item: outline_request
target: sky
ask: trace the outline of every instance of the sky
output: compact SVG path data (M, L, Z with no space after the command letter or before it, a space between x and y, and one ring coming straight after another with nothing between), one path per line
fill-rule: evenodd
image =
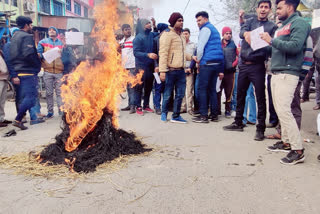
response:
M223 27L235 23L231 22L225 17L216 14L215 11L219 11L219 14L227 13L224 8L223 4L218 0L190 0L189 4L188 3L189 0L126 0L129 2L133 2L139 6L137 7L149 9L149 8L153 8L154 12L154 17L157 23L168 23L169 16L174 12L180 12L184 17L184 28L189 28L191 31L191 40L197 43L197 40L199 29L196 23L195 14L200 11L207 11L209 14L209 19L212 24L216 27L219 32L221 32ZM214 8L213 10L208 7L210 2L214 4ZM237 40L236 36L235 34L235 40Z

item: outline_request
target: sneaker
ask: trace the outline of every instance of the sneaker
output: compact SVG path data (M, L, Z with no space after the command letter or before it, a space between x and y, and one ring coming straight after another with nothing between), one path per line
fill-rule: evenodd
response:
M121 109L121 111L129 111L130 110L130 106L129 105L126 107Z
M192 119L193 122L198 123L209 123L208 117L204 116L199 116L201 117L196 117Z
M302 154L300 154L295 150L291 150L287 155L286 157L281 159L280 162L281 163L287 165L295 165L295 164L304 162L305 158L304 153L304 151L302 151Z
M166 122L167 122L167 113L161 113L161 121Z
M230 125L226 126L223 127L224 130L229 131L236 131L243 132L243 125L239 125L241 126L237 125L235 122Z
M245 123L248 125L256 125L256 123L248 121Z
M33 125L45 122L45 120L40 118L39 118L35 120L31 120L30 123L30 125Z
M185 120L180 116L176 118L172 118L170 121L170 122L175 123L185 124L188 122Z
M146 112L153 113L154 113L154 110L150 109L152 108L146 107L142 109Z
M209 115L209 119L213 122L219 122L219 117L216 115Z
M12 124L12 125L21 129L21 130L25 130L29 128L25 126L24 126L22 122L16 121L15 120Z
M130 106L130 109L129 114L133 114L137 112L136 111L135 106Z
M155 111L155 112L157 115L161 115L161 109L160 108L156 108Z
M225 112L225 117L229 119L230 117L231 119L231 113L228 111Z
M54 114L53 112L49 112L46 116L46 120L47 119L53 118Z
M232 111L231 113L231 117L234 118L236 117L236 111Z
M5 123L3 123L5 122L0 122L0 127L7 127L9 125Z
M291 151L291 147L290 144L285 144L281 141L279 141L272 146L267 147L268 152L269 151L276 152L285 152L287 153Z
M6 120L5 120L1 123L8 124L12 124L12 121Z
M139 115L143 116L144 114L142 108L143 107L139 107L136 109L136 113Z
M263 141L265 137L264 136L264 132L262 131L258 131L257 129L254 140L259 141Z

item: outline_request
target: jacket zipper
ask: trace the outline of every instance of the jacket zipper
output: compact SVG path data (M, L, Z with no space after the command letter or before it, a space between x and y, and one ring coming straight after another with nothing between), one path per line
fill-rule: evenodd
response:
M183 53L182 57L183 55L182 60L182 67L184 68L185 67L184 62L184 48L183 41L181 37L181 35L178 36L180 37L182 44L182 49Z

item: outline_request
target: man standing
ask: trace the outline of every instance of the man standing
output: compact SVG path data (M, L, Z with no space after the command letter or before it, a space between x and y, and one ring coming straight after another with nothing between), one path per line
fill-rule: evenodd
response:
M282 164L293 165L304 161L304 151L300 131L292 113L290 105L293 99L295 90L298 84L301 73L304 57L304 51L310 31L310 26L304 19L300 17L296 10L301 0L277 0L277 16L283 23L282 27L276 31L274 40L268 33L261 34L261 38L267 42L272 46L272 61L271 70L273 74L271 85L273 99L275 108L281 124L282 130L281 141L268 148L271 151L282 151L289 152L287 156L280 161Z
M131 35L131 26L128 24L123 24L121 29L124 36L124 37L120 42L122 61L124 68L128 70L132 76L136 76L137 72L135 68L135 58L133 52L133 44L134 36ZM128 83L127 85L128 101L128 106L120 110L125 111L131 111L128 113L132 114L136 112L135 107L135 90L132 86L132 85Z
M268 32L272 37L277 27L276 25L268 20L268 16L271 11L271 0L259 0L257 10L256 8L257 17L253 17L247 20L241 27L240 37L242 39L241 54L240 52L241 62L239 65L239 73L237 91L237 106L235 122L230 125L223 127L226 131L243 131L243 115L247 91L251 81L254 86L258 108L258 121L256 133L254 140L261 141L264 139L264 134L266 126L265 122L266 118L266 106L265 83L265 79L266 71L265 62L270 54L270 48L266 47L255 51L250 47L251 41L250 35L251 31L263 26L264 28L264 32Z
M194 59L199 65L199 75L198 73L199 82L198 80L199 108L200 116L193 118L193 122L200 123L208 123L208 111L209 105L208 100L210 103L210 120L217 122L218 120L218 104L216 88L216 84L218 76L222 79L224 75L224 60L223 51L221 46L221 42L220 35L216 28L209 22L209 16L207 12L203 11L197 13L195 17L200 30L198 45L197 50L197 56L194 57Z
M42 66L44 69L44 73L43 77L46 90L46 96L48 113L46 118L52 118L54 115L54 90L55 88L58 110L60 115L62 115L60 108L62 104L61 91L61 79L63 76L64 66L61 57L57 58L53 62L49 63L43 58L43 54L49 50L57 47L62 50L64 45L63 45L62 41L57 38L58 34L58 30L55 27L51 26L48 31L49 37L40 41L37 49L40 56L42 60Z
M153 53L153 46L154 38L159 34L151 31L151 22L146 19L141 19L140 22L142 30L137 28L137 35L133 41L133 51L135 58L136 69L139 71L143 71L142 84L135 87L136 89L135 97L136 113L139 115L144 115L143 110L147 112L155 112L149 107L150 96L153 86L153 82L154 78L153 74L154 70L154 60L158 58L157 54ZM144 88L143 107L141 107L142 91Z
M20 16L16 18L16 22L20 30L16 32L14 36L11 41L10 50L10 61L12 65L14 70L17 74L17 77L12 78L12 81L16 84L20 84L20 91L22 98L18 113L13 124L15 126L23 130L27 129L27 127L23 125L22 120L27 110L29 110L36 104L36 100L38 95L37 87L38 83L38 79L37 75L39 72L41 67L41 63L38 56L36 51L35 44L32 33L32 20L28 17ZM41 122L45 122L42 119Z
M9 80L9 74L7 66L3 58L2 53L1 51L0 53L0 127L6 127L9 123L10 125L11 121L5 120L5 113L4 109L6 100L7 98L7 89L8 85L7 81Z
M166 30L165 30L160 38L159 61L159 65L160 79L165 82L165 89L163 99L161 118L163 122L167 122L168 106L170 97L175 87L174 107L172 117L170 121L174 123L188 123L180 116L180 112L182 100L185 94L186 83L185 72L184 70L187 56L185 52L186 48L186 40L182 34L183 24L183 17L180 13L174 12L176 13L172 13L169 19L170 27ZM192 56L188 55L188 57L190 61Z
M193 109L194 101L194 76L191 68L190 67L191 61L186 61L185 67L186 79L186 91L185 96L183 99L181 109L181 113L187 112L191 115L194 115ZM193 55L196 49L196 44L191 41L190 40L190 30L187 28L185 28L182 33L186 39L186 53Z
M225 117L230 119L231 115L231 102L234 85L236 67L238 63L238 57L237 47L232 39L232 31L230 27L224 27L222 30L222 34L223 38L222 41L222 45L224 56L225 63L224 70L224 77L221 84L220 91L218 94L218 112L221 112L221 100L222 90L224 89L226 99L225 104Z

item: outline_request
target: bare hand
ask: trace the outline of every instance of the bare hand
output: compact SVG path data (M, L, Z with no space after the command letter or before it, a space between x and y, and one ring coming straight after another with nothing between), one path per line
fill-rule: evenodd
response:
M18 85L20 85L20 79L17 77L13 78L12 79L13 84Z
M153 53L148 53L148 57L151 59L155 60L159 58L158 57L157 54Z
M265 32L260 34L261 39L265 41L269 44L271 44L272 37L270 36L268 32Z
M239 17L242 18L244 18L245 11L242 9L240 9L239 13Z
M185 73L190 74L191 74L191 69L189 68L187 69L185 69Z
M224 73L219 73L219 78L221 81L224 77Z
M193 56L192 58L196 63L200 63L199 62L197 58L197 56Z
M251 44L251 37L250 32L245 32L244 34L245 40L250 46Z
M161 72L160 75L160 79L161 81L165 81L166 77L166 73L165 72Z
M159 73L159 67L155 67L154 71L156 72L154 73Z

